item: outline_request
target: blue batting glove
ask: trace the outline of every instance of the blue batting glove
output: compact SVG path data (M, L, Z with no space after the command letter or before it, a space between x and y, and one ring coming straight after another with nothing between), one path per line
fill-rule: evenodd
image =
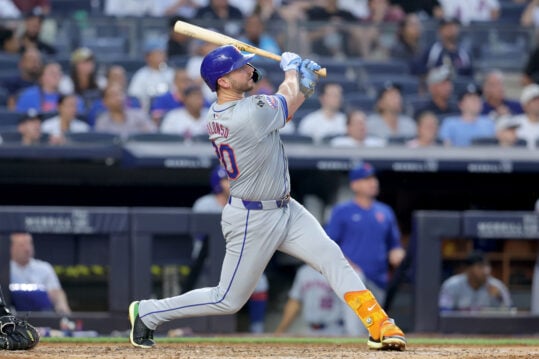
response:
M302 61L301 57L297 54L292 52L284 52L281 56L280 66L283 71L294 70L299 70Z
M299 81L300 83L300 90L306 98L309 98L314 92L317 84L319 80L319 77L314 71L318 70L322 67L313 61L308 59L304 59L301 64L299 69L300 73Z

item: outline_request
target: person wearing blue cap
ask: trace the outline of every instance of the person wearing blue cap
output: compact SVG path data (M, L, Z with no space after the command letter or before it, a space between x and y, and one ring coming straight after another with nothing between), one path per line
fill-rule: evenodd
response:
M192 207L193 212L202 213L221 213L228 200L230 193L230 187L226 170L221 166L217 166L212 171L210 175L210 185L212 192L197 199ZM267 306L269 283L266 275L263 273L258 282L255 289L247 303L249 312L250 326L249 330L253 333L264 333L264 320ZM193 257L198 258L199 262L204 260L206 256L206 244L205 237L197 237L195 243ZM184 290L191 289L184 284Z
M389 266L394 267L399 266L405 254L401 241L401 236L396 217L393 211L388 205L376 200L379 193L379 184L374 167L370 163L362 162L349 171L350 188L353 193L353 198L335 206L325 228L327 233L340 247L345 256L363 280L366 286L372 292L379 302L383 303L385 298L385 291L389 276ZM360 335L361 326L357 323L358 319L352 315L345 315L345 327L349 335ZM345 310L349 310L346 306Z

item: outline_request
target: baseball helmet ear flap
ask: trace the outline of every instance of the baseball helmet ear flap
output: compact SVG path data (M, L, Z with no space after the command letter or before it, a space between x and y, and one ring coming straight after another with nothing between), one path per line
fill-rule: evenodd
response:
M202 62L200 72L203 79L210 89L215 92L217 88L217 80L221 77L233 71L238 69L247 64L256 55L252 54L244 55L235 47L231 45L224 45L213 50L205 56Z
M260 71L254 66L250 63L248 63L246 64L253 68L254 72L253 73L252 78L255 83L259 81L262 77L262 75Z

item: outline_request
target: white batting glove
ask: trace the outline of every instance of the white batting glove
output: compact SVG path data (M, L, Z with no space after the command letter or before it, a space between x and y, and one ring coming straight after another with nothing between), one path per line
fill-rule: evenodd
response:
M281 56L280 66L283 71L294 70L298 71L301 64L302 59L301 58L298 54L291 52L284 52Z

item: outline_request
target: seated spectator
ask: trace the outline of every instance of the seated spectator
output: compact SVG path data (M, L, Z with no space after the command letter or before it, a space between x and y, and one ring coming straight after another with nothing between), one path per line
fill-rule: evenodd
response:
M507 116L521 114L524 112L519 102L506 98L504 80L504 74L499 70L491 70L486 75L483 82L483 104L481 114L489 116L495 120L503 116Z
M471 54L466 50L459 39L460 33L460 23L454 19L444 19L440 21L437 32L438 36L438 40L434 42L431 46L426 49L418 64L416 71L418 75L426 75L430 69L444 65L449 66L453 75L467 76L471 77L474 75L474 71Z
M509 116L505 116L498 119L496 123L496 137L498 141L499 146L504 147L514 147L520 145L520 141L524 141L518 138L517 131L520 126L520 121L514 117Z
M21 114L18 123L17 129L21 136L21 145L37 145L43 143L43 138L41 130L41 125L42 117L35 109L31 109L26 113Z
M42 57L40 52L36 48L31 48L24 51L19 59L18 66L18 74L14 74L14 76L6 78L1 85L7 89L9 95L7 103L7 107L11 110L14 110L16 105L18 94L24 89L36 85L42 69Z
M252 14L259 16L264 23L272 22L276 22L284 20L281 14L281 10L285 7L280 1L268 0L257 0L254 8Z
M346 118L347 131L346 135L338 136L331 139L329 144L333 147L382 147L386 145L386 141L387 140L371 136L367 136L366 115L363 111L357 109L348 112Z
M58 99L60 95L59 90L59 83L62 76L62 71L60 65L55 62L44 64L38 78L38 84L25 89L19 94L15 108L17 112L25 112L30 109L34 109L42 113L48 113L56 111L57 107Z
M24 28L25 30L21 38L22 51L28 48L36 48L44 54L49 55L55 55L57 52L56 48L40 39L43 21L45 16L43 9L39 7L35 7L27 13L25 13Z
M282 52L275 38L270 34L266 31L265 26L260 17L256 15L251 15L246 18L244 24L244 30L243 34L239 38L239 40L251 45L255 46L269 52L279 54Z
M115 84L119 86L125 91L127 83L127 79L126 75L125 70L121 65L111 65L106 72L106 86ZM93 102L89 110L86 115L86 121L92 128L95 124L96 118L102 113L107 110L103 102L102 97L100 97ZM129 108L133 108L140 109L141 105L139 99L133 96L126 96L125 106Z
M170 90L163 94L152 99L150 107L150 114L155 123L159 124L168 111L178 108L184 107L184 101L183 94L186 88L194 84L193 82L189 77L186 70L182 68L177 68L174 73L174 80Z
M404 19L400 21L396 34L395 40L389 51L390 57L394 59L405 61L409 64L411 70L420 57L424 50L424 46L422 42L422 35L423 31L421 22L419 18L416 14L412 13L407 15L406 15Z
M526 6L522 14L521 13L520 25L524 27L532 27L539 28L539 0L530 0Z
M414 138L406 142L406 146L410 148L427 148L439 145L438 136L439 122L438 118L435 113L428 111L424 111L426 112L419 113L416 119L417 123L417 136Z
M182 96L184 100L184 107L172 110L167 113L164 118L160 130L164 133L170 133L181 134L187 139L197 135L207 134L206 123L207 125L206 116L207 110L204 106L204 100L200 86L193 85L186 88L183 93Z
M65 141L65 134L69 132L87 132L91 129L88 124L76 118L77 112L77 104L78 98L72 94L70 95L60 95L58 102L58 115L45 120L41 125L41 132L49 135L49 142L52 144L63 144Z
M20 12L24 14L29 12L33 9L36 8L40 8L44 15L49 15L51 10L51 7L50 0L12 0L12 2L16 5Z
M106 15L122 17L125 16L137 16L139 17L151 14L155 1L156 0L104 0L104 12Z
M168 58L175 56L187 56L189 55L192 38L186 35L174 31L174 27L177 21L186 21L186 19L182 17L171 17L169 20L169 31L167 43L167 51L166 51ZM181 2L176 3L182 3Z
M192 19L195 15L199 7L201 2L196 0L161 0L157 1L153 1L151 12L152 16L175 18L180 17L186 19Z
M535 149L537 144L536 143L539 138L539 85L535 84L531 84L524 87L520 98L520 102L524 110L523 114L515 116L516 120L520 123L517 133L518 138L526 140L528 148Z
M147 113L140 109L134 109L125 107L126 97L123 88L117 84L111 84L104 89L103 94L103 102L107 110L98 117L95 126L95 131L111 133L119 135L125 140L129 135L139 133L149 133L156 132L156 126Z
M521 84L524 86L535 83L539 83L539 46L538 46L532 50L529 55L524 68L523 67L522 73Z
M0 27L0 55L19 55L21 47L19 39L16 34L15 30L5 27Z
M498 19L500 15L500 4L498 0L441 0L440 3L442 6L443 16L446 18L455 18L462 24L466 26L475 21L494 21Z
M64 76L61 81L59 87L60 92L64 94L77 94L82 100L84 104L85 114L89 110L93 102L97 100L100 96L100 85L104 84L105 79L99 79L97 75L96 61L93 52L88 48L82 47L77 49L71 54L70 65L70 71L69 76Z
M495 137L495 123L491 118L480 114L481 108L481 91L475 85L471 84L459 95L459 101L460 115L446 118L442 124L440 129L439 136L446 146L466 147L471 145L473 138Z
M297 270L280 322L275 330L275 334L282 334L287 332L294 322L300 312L303 320L307 326L305 334L309 335L326 336L341 336L345 334L342 305L340 300L332 290L327 281L322 274L305 263Z
M493 308L508 308L512 306L509 290L501 281L493 277L490 273L490 266L484 254L480 252L472 252L468 257L466 261L466 269L464 273L454 275L443 282L439 296L439 307L440 311L478 311Z
M167 92L172 84L174 74L174 70L167 65L166 46L165 42L158 39L154 38L148 40L144 45L145 59L146 65L136 71L131 80L127 91L129 95L138 98L144 111L149 112L151 98L157 96L161 95Z
M216 99L216 95L205 83L202 78L200 74L200 69L203 58L210 52L218 46L208 42L204 42L199 40L195 40L193 44L193 54L194 55L190 56L185 68L190 79L202 87L204 96L208 103L212 103Z
M459 109L457 103L453 99L453 93L454 87L451 78L451 72L449 66L442 66L434 68L430 70L426 79L427 89L430 99L428 103L421 107L414 110L414 117L417 118L420 113L427 111L433 112L435 115L440 116L458 113Z
M307 37L311 48L311 52L320 56L333 57L337 57L341 58L347 55L351 55L353 50L348 46L354 43L351 39L352 24L357 23L358 19L350 12L339 8L336 0L324 0L318 5L311 5L305 12L307 21L317 23L307 29Z
M374 136L388 140L392 137L406 137L413 138L416 134L417 130L415 121L410 117L403 113L403 101L401 91L398 85L392 83L388 83L379 91L375 107L375 112L369 115L367 119L367 131L369 135Z
M241 29L241 23L243 20L243 14L240 9L229 4L229 0L209 0L208 5L199 8L196 13L195 19L208 22L211 21L218 31L222 32L230 36L239 36Z
M391 3L401 7L403 11L407 14L417 14L424 18L434 18L439 19L443 17L443 13L441 5L439 0L417 0L413 1L407 0L392 0Z
M342 93L342 86L337 83L322 83L318 85L320 108L306 115L299 124L298 131L299 134L312 137L315 142L320 142L322 138L331 135L341 135L346 133L346 116L341 110L343 96Z
M50 263L34 258L34 246L32 236L28 233L12 233L10 237L11 241L10 283L13 301L17 310L54 310L57 314L66 315L72 313L68 303L66 295L61 286L57 276L53 268ZM19 286L24 284L35 285L35 291L31 294L16 290ZM41 299L39 291L45 291L48 298ZM38 302L36 306L35 301Z

